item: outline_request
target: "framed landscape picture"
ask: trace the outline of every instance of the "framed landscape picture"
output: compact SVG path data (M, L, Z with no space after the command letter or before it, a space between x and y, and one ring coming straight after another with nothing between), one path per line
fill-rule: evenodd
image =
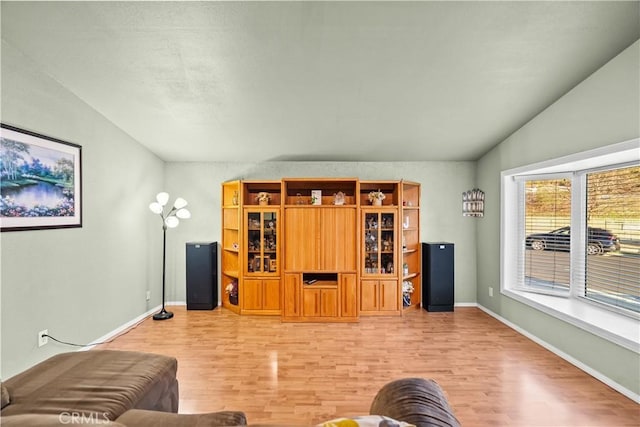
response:
M81 146L0 123L0 227L2 231L78 227L82 227L82 199Z

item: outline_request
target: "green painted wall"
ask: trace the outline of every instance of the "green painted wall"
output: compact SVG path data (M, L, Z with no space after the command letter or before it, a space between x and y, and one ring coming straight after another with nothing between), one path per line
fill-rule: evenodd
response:
M38 66L3 41L2 46L2 122L81 145L83 160L83 227L71 229L7 232L1 234L1 377L7 378L53 354L76 349L51 342L42 348L37 347L37 332L47 328L50 334L63 340L79 343L88 343L132 320L160 303L161 237L151 225L148 205L163 183L164 163L51 78L38 72ZM151 302L146 301L146 289L153 289Z
M477 300L480 304L615 381L636 394L640 394L640 359L639 355L499 294L500 280L500 177L501 171L640 137L640 42L636 42L480 159L477 164L477 185L486 192L485 217L478 222L477 241L478 286ZM494 287L494 297L488 297L488 287Z

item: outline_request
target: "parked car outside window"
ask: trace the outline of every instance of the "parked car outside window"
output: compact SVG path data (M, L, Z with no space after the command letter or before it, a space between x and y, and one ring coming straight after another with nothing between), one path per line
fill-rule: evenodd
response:
M525 242L526 248L540 251L544 250L563 251L570 251L570 227L566 226L546 233L536 233L527 236ZM588 239L586 251L588 255L603 254L607 252L616 251L620 250L620 242L617 236L608 230L602 228L588 227Z

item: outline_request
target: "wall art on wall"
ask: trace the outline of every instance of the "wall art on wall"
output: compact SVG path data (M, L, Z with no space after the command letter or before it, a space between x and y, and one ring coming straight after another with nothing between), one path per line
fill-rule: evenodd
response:
M81 163L81 146L0 123L0 229L4 231L78 227L82 227L82 186Z

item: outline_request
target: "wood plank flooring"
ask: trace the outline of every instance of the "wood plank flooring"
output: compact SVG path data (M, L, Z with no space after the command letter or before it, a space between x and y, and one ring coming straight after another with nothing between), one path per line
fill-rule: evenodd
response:
M442 386L459 420L465 427L478 426L640 426L640 406L602 383L476 308L458 308L452 313L430 313L423 310L412 311L401 317L362 317L359 323L324 324L281 323L278 317L240 316L220 307L212 311L188 311L183 307L169 307L176 317L166 321L145 320L132 330L99 348L146 351L178 357L181 414L226 410L243 410L250 424L309 426L339 416L368 414L370 404L378 389L389 381L404 377L433 378Z

